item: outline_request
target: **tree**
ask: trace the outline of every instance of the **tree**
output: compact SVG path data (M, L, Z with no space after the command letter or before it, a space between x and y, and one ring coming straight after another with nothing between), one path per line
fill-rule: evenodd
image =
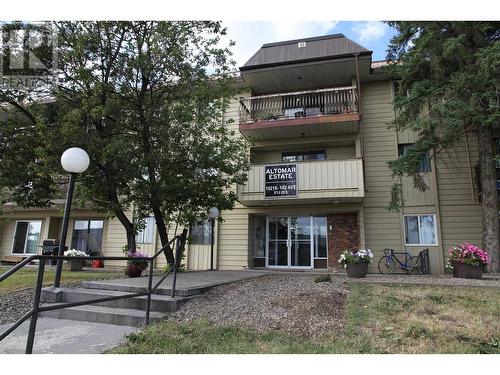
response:
M50 172L60 171L58 156L69 145L78 145L88 150L91 157L90 169L79 179L79 195L83 201L91 203L94 208L105 211L118 218L126 230L128 249L135 250L135 234L140 227L139 220L153 213L163 246L168 243L168 228L178 224L183 225L201 219L210 206L215 205L222 209L232 209L236 198L229 188L233 184L245 180L246 149L243 142L232 136L221 120L231 94L229 50L219 46L225 31L219 22L61 22L57 25L59 32L59 47L61 82L52 92L53 103L44 106L35 114L37 134L42 137L35 159L42 160ZM130 220L125 213L130 207L134 207L137 221ZM168 248L167 255L169 263L173 263L173 252ZM13 177L9 187L16 187L19 182Z
M499 266L499 235L497 205L496 174L494 162L493 139L493 129L499 127L500 53L500 22L387 22L398 31L390 42L388 52L389 70L399 81L394 103L396 116L390 126L399 131L409 129L416 132L418 138L411 150L396 160L388 163L395 176L412 176L416 187L424 191L427 187L418 170L421 155L431 149L437 154L442 150L453 147L468 132L476 132L478 136L481 201L483 216L483 246L491 256L490 270L496 272ZM396 184L393 188L391 207L397 210L401 204L400 187Z

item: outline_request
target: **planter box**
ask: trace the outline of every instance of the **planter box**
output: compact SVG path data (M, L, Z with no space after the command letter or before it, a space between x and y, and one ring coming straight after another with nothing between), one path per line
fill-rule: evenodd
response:
M346 270L348 277L357 278L363 278L366 276L368 268L368 263L357 263L353 264L348 264L346 268Z
M453 277L457 278L476 279L482 279L482 273L483 265L476 265L478 266L473 265L465 264L457 262L452 262L453 270Z
M81 271L83 266L83 261L81 260L76 260L74 261L64 261L63 264L63 270L68 271Z

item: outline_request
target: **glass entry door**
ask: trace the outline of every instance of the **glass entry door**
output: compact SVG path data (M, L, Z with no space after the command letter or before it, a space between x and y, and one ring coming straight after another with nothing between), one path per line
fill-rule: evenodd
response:
M288 249L289 239L288 234L289 230L288 217L270 217L268 220L268 266L288 266Z
M280 217L268 217L267 230L268 228L267 239L267 267L312 268L312 253L311 238L312 216L296 216L292 217L288 216Z

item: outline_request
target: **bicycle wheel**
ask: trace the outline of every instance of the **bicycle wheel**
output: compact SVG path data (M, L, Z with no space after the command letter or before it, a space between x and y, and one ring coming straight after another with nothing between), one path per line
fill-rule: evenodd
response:
M380 273L383 274L390 274L394 273L395 267L395 262L393 258L389 256L385 256L381 257L378 263L378 268Z
M413 258L414 257L408 257L406 260L406 268L403 269L409 274L413 274L418 271L418 268Z

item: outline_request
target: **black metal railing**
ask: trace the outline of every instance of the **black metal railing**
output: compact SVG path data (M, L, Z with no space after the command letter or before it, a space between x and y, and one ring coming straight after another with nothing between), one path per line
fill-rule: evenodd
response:
M33 304L32 309L21 317L10 327L4 332L0 334L0 342L4 339L25 321L31 317L25 352L30 355L32 353L37 321L39 313L66 308L130 298L146 296L145 324L148 325L150 320L151 296L169 275L173 273L171 293L171 298L174 298L176 293L177 273L180 265L187 238L187 230L184 230L181 235L177 235L167 244L151 257L140 258L149 263L148 286L145 292L131 293L119 296L112 296L76 302L66 303L59 303L42 306L40 304L44 273L47 260L59 260L63 261L80 260L130 260L130 257L111 257L107 256L85 257L71 257L56 255L34 255L27 258L0 276L0 283L14 274L28 264L35 260L39 261L38 265L37 278L33 299ZM166 257L166 252L175 242L175 251L174 262L153 287L153 276L154 260L163 252Z
M341 88L333 88L266 95L252 97L240 98L239 118L241 123L255 122L260 121L268 121L291 118L341 114L342 113L356 113L358 110L358 97L356 87L343 87Z

